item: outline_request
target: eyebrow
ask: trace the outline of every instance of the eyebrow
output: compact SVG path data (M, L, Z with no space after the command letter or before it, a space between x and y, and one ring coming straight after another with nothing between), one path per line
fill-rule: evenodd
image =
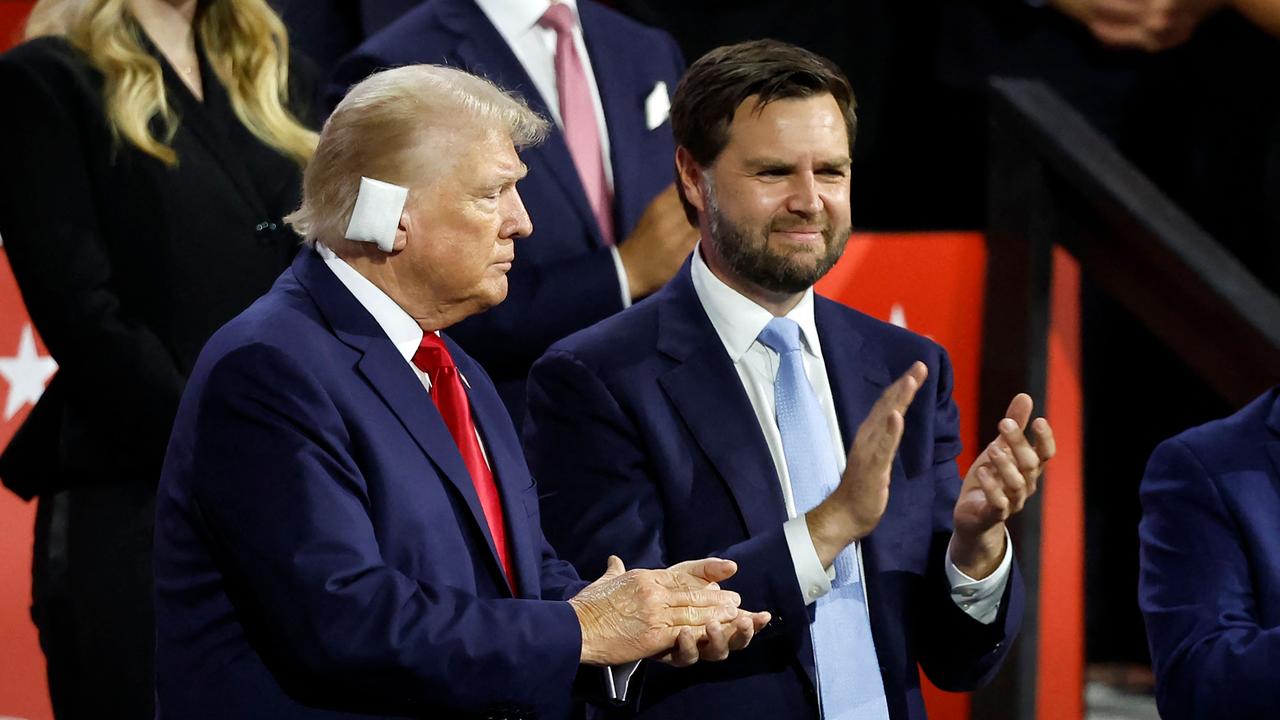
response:
M481 188L480 192L485 193L496 192L508 185L519 181L528 175L528 166L521 162L518 166L513 166L509 171L505 168L500 170L497 178L491 183Z
M774 158L752 158L745 161L746 168L751 172L768 171L791 171L796 167L795 163L789 162ZM816 170L845 170L851 165L851 159L847 156L841 156L836 158L820 161L815 164Z
M519 181L528 175L528 166L522 162L511 171L502 171L501 178L504 183L508 181Z

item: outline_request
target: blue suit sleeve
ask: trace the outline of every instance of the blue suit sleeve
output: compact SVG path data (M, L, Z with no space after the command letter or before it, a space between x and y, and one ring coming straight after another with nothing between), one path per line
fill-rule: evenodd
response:
M1139 529L1140 551L1139 603L1146 622L1157 682L1157 702L1162 717L1171 720L1212 717L1239 720L1274 718L1280 705L1280 683L1276 683L1275 670L1280 653L1280 628L1263 626L1254 582L1239 525L1219 491L1219 478L1209 473L1191 446L1176 438L1159 446L1150 460L1140 489L1143 514Z
M380 554L380 539L367 510L377 479L363 475L345 421L325 388L296 359L275 348L257 345L234 350L214 364L199 395L187 400L197 404L189 448L173 447L169 453L189 453L193 510L225 576L244 623L261 633L279 670L331 688L347 700L397 699L421 710L444 714L533 707L561 687L567 697L577 672L581 640L577 618L567 602L478 598L464 590L421 582L387 565Z

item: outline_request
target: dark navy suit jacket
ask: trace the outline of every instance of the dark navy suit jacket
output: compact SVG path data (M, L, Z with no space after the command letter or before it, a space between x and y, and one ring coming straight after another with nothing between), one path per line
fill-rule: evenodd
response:
M155 553L159 716L174 719L397 717L562 717L567 711L580 653L580 629L567 599L584 585L567 563L557 560L540 529L537 492L505 410L483 370L451 343L502 495L520 599L510 597L470 476L448 430L416 375L375 321L311 249L304 249L268 293L214 336L198 360L179 409L159 488Z
M1150 459L1141 487L1142 506L1139 600L1145 618L1157 682L1157 699L1161 716L1167 720L1214 718L1249 720L1280 717L1280 527L1280 387L1261 396L1231 417L1194 428L1161 444Z
M541 483L548 539L584 573L603 567L607 553L618 553L629 566L658 567L673 561L716 555L737 560L740 573L724 585L742 593L742 607L773 612L773 621L748 649L722 663L698 665L678 675L658 666L647 666L636 708L646 717L813 718L818 712L809 629L813 609L804 604L782 528L787 517L776 470L754 412L733 365L695 293L687 262L675 279L652 298L556 345L532 368L529 386L529 411L524 430L526 455ZM863 543L872 628L890 710L893 718L924 718L917 663L944 689L967 690L982 684L995 673L1019 624L1024 600L1016 564L994 624L982 626L951 601L944 566L953 508L961 483L954 460L960 449L957 410L951 398L952 375L945 351L930 341L819 297L814 310L843 437L849 442L883 389L918 359L929 364L929 378L906 415L906 432L894 466L888 509L881 523Z
M291 44L317 65L324 77L328 76L338 61L370 36L385 27L420 3L423 0L268 0L288 27Z
M520 154L530 171L518 188L534 225L533 235L520 243L510 277L507 301L452 328L451 335L491 373L517 424L523 416L525 381L530 365L552 343L622 309L622 295L612 254L606 248L561 131L554 127L547 141ZM652 199L674 181L674 148L669 121L648 130L644 102L660 81L672 95L684 68L679 50L668 34L637 23L590 0L580 0L577 6L608 129L614 185L614 222L618 241L627 237ZM521 94L536 112L550 118L546 104L511 49L473 0L428 0L367 41L339 64L328 95L331 108L351 85L377 69L415 63L445 64L487 77L501 87Z

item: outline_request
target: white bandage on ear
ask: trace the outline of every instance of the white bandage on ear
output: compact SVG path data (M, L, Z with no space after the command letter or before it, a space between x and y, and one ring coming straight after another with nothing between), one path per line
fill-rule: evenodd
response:
M357 198L345 236L348 240L373 243L384 252L392 252L400 219L402 215L408 192L407 188L362 176Z

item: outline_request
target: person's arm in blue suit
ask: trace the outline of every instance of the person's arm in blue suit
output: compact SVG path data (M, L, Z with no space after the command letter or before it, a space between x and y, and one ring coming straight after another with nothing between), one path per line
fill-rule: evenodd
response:
M1157 699L1161 716L1167 720L1202 718L1231 718L1237 720L1275 718L1280 711L1280 684L1275 673L1280 664L1280 628L1265 623L1259 607L1259 593L1246 551L1246 533L1268 535L1273 550L1280 541L1280 520L1273 517L1269 528L1244 528L1221 493L1229 478L1207 469L1196 447L1176 438L1160 445L1150 459L1140 490L1143 512L1139 533L1141 550L1139 601L1145 618L1157 682ZM1220 436L1222 453L1229 452L1231 438ZM1248 473L1240 473L1240 481L1248 480Z
M580 624L568 602L480 598L456 588L422 583L390 567L380 555L381 544L366 506L377 489L374 478L366 477L350 448L357 442L328 392L300 360L276 348L260 345L241 348L221 358L209 373L193 426L201 430L190 442L192 511L223 569L244 624L260 632L278 670L330 688L340 697L370 703L394 699L429 714L503 707L538 707L551 688L569 689L578 670L581 650ZM559 578L562 591L573 587Z

